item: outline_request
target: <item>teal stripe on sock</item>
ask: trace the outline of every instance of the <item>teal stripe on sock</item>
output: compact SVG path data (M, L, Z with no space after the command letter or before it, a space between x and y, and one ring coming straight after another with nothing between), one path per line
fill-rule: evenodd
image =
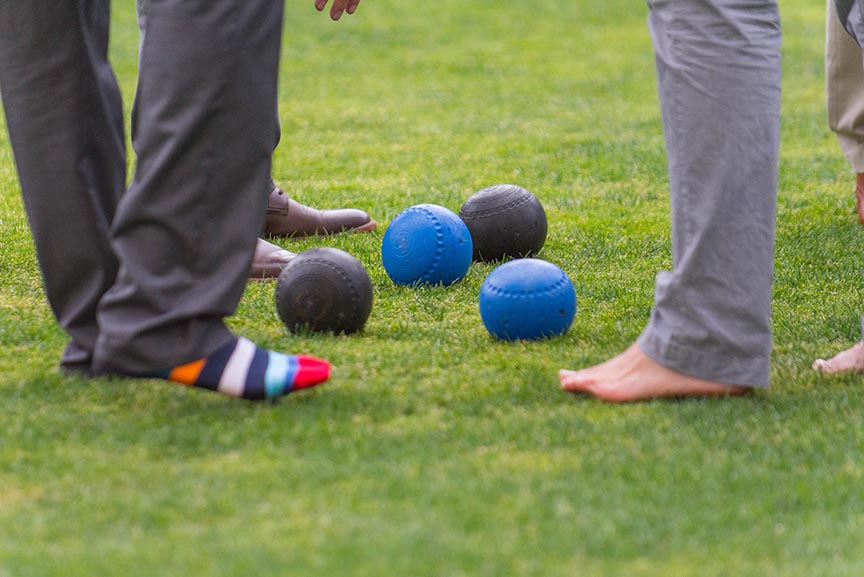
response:
M266 397L269 399L283 395L287 389L290 389L294 381L299 365L296 357L287 355L269 350L269 360L265 376Z

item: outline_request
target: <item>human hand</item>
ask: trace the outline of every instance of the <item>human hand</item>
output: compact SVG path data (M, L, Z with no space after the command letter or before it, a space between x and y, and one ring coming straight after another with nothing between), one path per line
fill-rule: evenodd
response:
M342 15L343 11L352 14L355 12L360 0L333 0L330 11L330 16L332 20L339 20ZM323 11L327 4L328 0L315 0L315 6L318 11Z

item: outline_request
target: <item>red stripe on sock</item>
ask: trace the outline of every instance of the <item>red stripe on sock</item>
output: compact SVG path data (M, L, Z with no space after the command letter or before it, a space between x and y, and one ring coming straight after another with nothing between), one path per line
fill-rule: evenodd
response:
M330 375L330 365L326 360L315 357L304 355L295 355L298 361L299 367L292 389L300 389L314 386L327 380Z

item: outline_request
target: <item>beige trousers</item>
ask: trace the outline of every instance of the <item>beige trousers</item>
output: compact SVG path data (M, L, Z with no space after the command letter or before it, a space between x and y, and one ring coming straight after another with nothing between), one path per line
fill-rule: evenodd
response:
M826 67L826 97L829 126L836 133L843 152L856 173L864 173L864 55L861 48L855 43L842 26L837 16L833 0L827 1L826 49L825 53Z

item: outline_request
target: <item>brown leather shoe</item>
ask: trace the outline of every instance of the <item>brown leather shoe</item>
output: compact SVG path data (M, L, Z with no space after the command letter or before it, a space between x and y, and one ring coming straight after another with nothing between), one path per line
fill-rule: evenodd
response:
M297 255L293 253L259 238L256 245L252 264L250 269L249 276L249 280L264 280L277 278L283 269Z
M302 237L317 235L329 235L344 232L366 232L375 229L377 225L366 212L356 209L343 209L319 210L301 204L293 200L281 189L277 187L269 194L265 223L264 234L275 236Z
M860 224L864 225L864 173L858 173L856 179L856 190L855 188L856 198L857 215Z

